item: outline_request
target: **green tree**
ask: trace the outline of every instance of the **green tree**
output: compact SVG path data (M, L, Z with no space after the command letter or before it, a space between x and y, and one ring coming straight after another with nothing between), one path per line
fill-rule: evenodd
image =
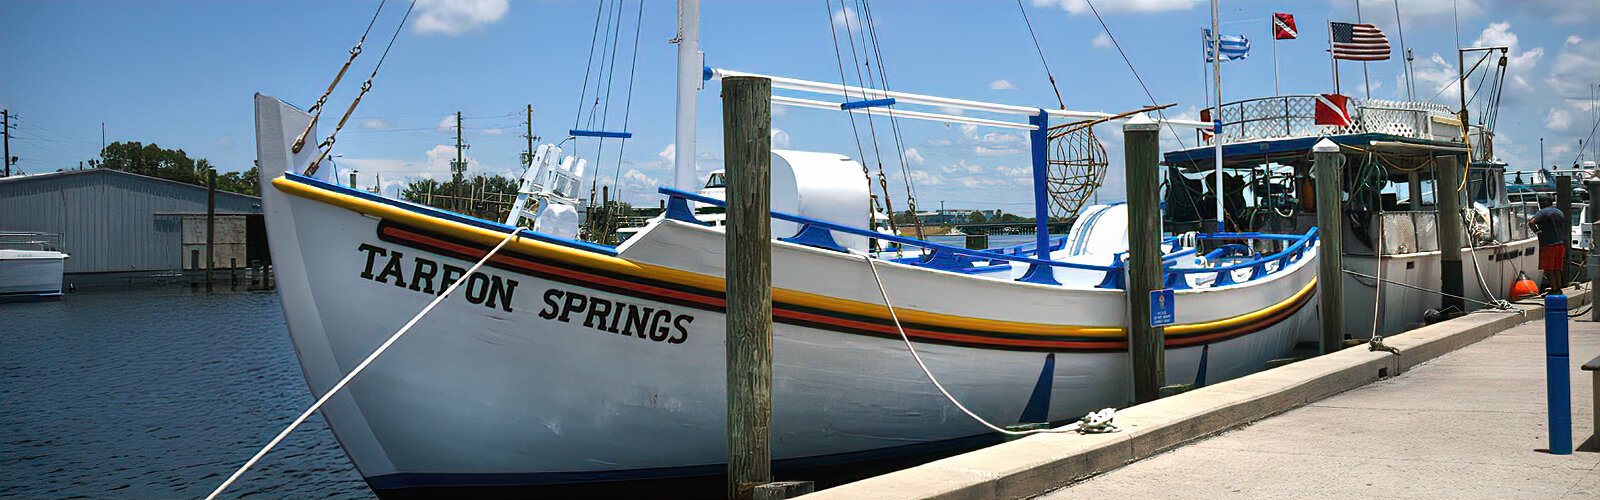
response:
M208 172L215 167L206 159L191 159L183 149L166 149L154 144L134 142L113 142L102 149L100 160L92 160L88 163L95 168L106 168L202 186L207 184ZM245 172L231 172L218 174L218 189L245 194L259 195L257 169L253 167Z
M974 210L968 217L968 222L976 224L986 223L987 220L981 211Z

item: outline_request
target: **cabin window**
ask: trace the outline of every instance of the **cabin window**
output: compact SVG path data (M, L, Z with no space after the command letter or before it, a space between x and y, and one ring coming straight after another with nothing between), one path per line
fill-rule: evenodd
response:
M721 188L725 187L725 173L712 173L709 177L707 182L704 188Z

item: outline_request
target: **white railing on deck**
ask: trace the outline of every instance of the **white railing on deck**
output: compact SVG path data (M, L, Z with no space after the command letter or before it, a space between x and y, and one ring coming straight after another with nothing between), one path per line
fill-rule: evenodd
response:
M1315 95L1293 95L1261 98L1226 103L1221 108L1222 133L1221 140L1226 144L1259 140L1369 133L1379 133L1411 138L1437 141L1460 142L1459 122L1449 108L1439 104L1351 98L1348 106L1354 123L1349 128L1315 124ZM1200 142L1210 145L1212 141L1202 133Z

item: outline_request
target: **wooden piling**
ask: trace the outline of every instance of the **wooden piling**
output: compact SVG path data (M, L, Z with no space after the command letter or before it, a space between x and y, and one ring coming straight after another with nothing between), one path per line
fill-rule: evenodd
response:
M207 206L205 258L206 267L205 272L206 288L209 292L212 288L214 261L215 206L216 198L216 173L214 169L209 169L207 175L207 187L208 193Z
M1135 404L1158 399L1161 386L1165 385L1164 362L1164 327L1151 326L1151 311L1150 292L1162 288L1162 262L1160 209L1159 124L1142 113L1131 118L1123 126L1125 149L1125 177L1127 189L1129 218L1129 254L1127 264L1128 331L1133 371Z
M1586 184L1588 194L1587 205L1590 240L1588 270L1591 283L1591 302L1594 302L1594 294L1596 290L1600 290L1600 224L1596 224L1600 219L1600 180L1588 180ZM1591 321L1600 323L1600 307L1591 307ZM1595 391L1600 391L1600 383L1596 383ZM1600 432L1600 426L1596 426L1597 432ZM1600 415L1596 415L1597 420L1600 420Z
M1573 194L1573 180L1571 176L1566 174L1560 174L1555 177L1555 206L1570 220L1577 218L1579 214L1574 214L1572 210ZM1570 277L1574 275L1574 271L1570 258L1562 267L1563 276ZM1563 231L1570 231L1570 228L1562 228ZM1564 277L1563 282L1567 281Z
M1459 161L1464 157L1460 155L1443 155L1436 157L1434 186L1437 209L1436 215L1438 246L1441 253L1441 272L1442 310L1447 318L1465 313L1464 292L1464 280L1461 253L1463 242L1462 234L1463 226L1460 205L1462 193L1458 190L1461 184Z
M1345 159L1340 146L1329 139L1322 139L1313 148L1313 166L1315 174L1315 192L1317 221L1319 234L1318 249L1319 266L1318 279L1322 354L1327 354L1341 349L1344 344L1344 330L1342 236L1343 207L1341 202L1342 170ZM1382 266L1382 249L1377 249L1375 263ZM1412 200L1420 202L1420 195Z
M771 80L757 77L729 77L722 80L725 163L727 175L726 271L727 333L726 380L727 384L728 490L729 498L752 499L758 486L771 482L770 446L772 361L770 209L770 176Z

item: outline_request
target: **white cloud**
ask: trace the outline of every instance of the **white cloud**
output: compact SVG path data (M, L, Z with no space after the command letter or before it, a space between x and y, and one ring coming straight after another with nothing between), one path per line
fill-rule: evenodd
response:
M427 157L426 164L431 167L441 168L448 173L450 164L455 160L457 153L456 147L450 145L437 145L425 153ZM464 155L462 158L469 166L475 163L475 160L469 156Z
M789 134L781 129L773 128L770 134L771 147L775 149L785 149L789 148L791 143Z
M657 153L657 156L667 164L670 165L675 162L675 143L668 143L661 151Z
M505 16L509 8L508 0L417 0L413 30L420 34L441 34L449 36L459 35L498 21Z
M372 130L386 130L391 128L390 124L384 120L375 118L368 118L361 121L361 129Z
M914 147L905 149L903 155L911 165L919 165L924 163L925 159L918 149Z
M1519 45L1519 37L1511 31L1510 22L1497 22L1491 24L1481 32L1478 38L1473 42L1474 46L1505 46L1510 48L1507 71L1511 81L1520 90L1525 91L1532 90L1532 86L1528 84L1526 77L1538 64L1544 53L1544 49L1540 47L1524 50Z
M1201 0L1115 0L1101 2L1095 6L1101 14L1120 12L1142 13L1189 10L1201 4ZM1085 0L1033 0L1035 6L1052 6L1060 8L1073 15L1090 14L1091 9Z
M1106 32L1102 31L1092 39L1091 44L1093 47L1100 48L1109 48L1113 47L1112 40Z
M854 31L858 31L863 27L862 23L863 19L855 10L848 7L843 7L839 10L834 11L832 18L833 25L840 29L846 29Z
M455 130L457 122L457 116L454 114L450 114L444 116L437 125L436 128L439 131L451 131Z
M1546 127L1552 130L1561 131L1567 130L1572 124L1572 115L1568 110L1559 108L1550 109L1546 117Z
M504 135L506 129L500 128L490 128L486 129L482 129L475 132L485 135L494 136L499 136Z
M1547 91L1557 97L1571 98L1589 96L1589 85L1594 82L1595 75L1600 75L1600 41L1588 40L1564 46L1556 56L1551 66L1550 74L1544 81L1548 87Z
M1580 43L1584 40L1582 38L1576 35L1569 35L1566 39L1566 45L1575 45Z
M1001 80L996 80L990 83L989 88L992 90L1012 90L1018 88L1013 83L1005 79L999 79Z

